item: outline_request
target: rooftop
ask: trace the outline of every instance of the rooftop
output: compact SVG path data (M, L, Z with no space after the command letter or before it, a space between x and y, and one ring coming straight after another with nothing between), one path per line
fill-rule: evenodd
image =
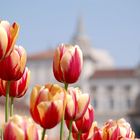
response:
M54 50L53 49L51 50L47 50L40 52L34 54L28 55L28 59L29 61L38 60L51 59L53 58Z
M107 70L99 70L95 71L91 78L97 79L102 78L130 78L138 76L136 74L136 73L135 69L109 69Z

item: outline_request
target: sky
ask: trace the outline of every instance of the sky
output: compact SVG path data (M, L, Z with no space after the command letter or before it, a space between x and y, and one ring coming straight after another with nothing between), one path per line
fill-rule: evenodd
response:
M116 67L136 67L140 61L140 0L12 0L1 0L0 5L0 20L8 20L12 24L15 20L20 26L20 31L19 36L17 42L18 45L22 45L26 49L28 54L31 54L49 49L52 47L56 47L58 44L63 42L66 43L70 41L72 37L75 32L77 21L79 16L82 16L84 21L85 29L86 34L88 35L91 41L94 48L104 49L108 51L113 58L115 62Z

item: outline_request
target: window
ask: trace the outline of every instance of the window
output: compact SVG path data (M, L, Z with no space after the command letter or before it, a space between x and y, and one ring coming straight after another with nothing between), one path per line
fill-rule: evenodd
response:
M111 85L107 86L107 92L109 104L109 109L112 110L114 109L114 105L113 92L113 88L115 88Z
M96 97L97 91L97 86L92 86L91 89L91 96L92 104L95 109L97 109L97 95Z
M93 106L96 110L97 108L97 100L95 96L93 99Z
M92 94L91 98L92 104L95 109L97 109L98 102L96 101L98 101L96 95L97 94Z
M114 108L114 101L112 96L110 96L109 101L109 105L111 110L115 109Z
M113 90L113 86L112 85L108 85L110 86L107 86L107 90L110 92L114 91Z
M128 109L130 109L132 106L131 98L130 94L131 86L129 85L125 85L124 88L125 92L124 90L126 98L126 104Z
M130 92L131 86L129 85L125 85L124 89L125 89L126 92Z
M131 107L131 101L129 97L127 99L127 106L129 110Z
M97 91L97 87L96 86L92 86L91 89L92 93L95 93Z

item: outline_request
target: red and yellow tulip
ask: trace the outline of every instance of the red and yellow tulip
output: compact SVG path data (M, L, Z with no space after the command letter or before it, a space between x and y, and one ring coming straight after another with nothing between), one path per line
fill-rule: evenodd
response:
M27 58L25 49L23 47L19 46L20 47L16 46L15 47L13 51L12 51L11 55L4 59L5 60L0 61L0 78L3 80L9 81L18 80L22 77L23 74L25 69L26 63Z
M85 132L89 131L89 130L91 127L92 123L94 119L94 110L92 106L90 105L89 105L86 112L85 112L84 116L80 119L75 121L75 124L78 131L79 132L85 133Z
M86 133L91 127L92 123L94 119L94 110L92 106L90 104L87 109L87 110L82 118L75 121L73 121L72 126L72 132L77 133L81 132L82 133ZM71 121L66 121L68 129L69 129L69 122Z
M102 131L99 127L98 129L97 122L93 122L91 127L88 132L84 133L81 134L80 140L103 140L102 137ZM77 140L77 136L78 134L77 133L73 133L73 136L74 140Z
M30 80L30 70L26 67L24 72L22 76L19 80L15 81L11 81L10 86L9 96L12 97L20 98L20 97L24 96L24 95L26 92L28 88ZM7 81L0 79L0 93L5 96L6 96L6 93Z
M117 140L121 137L132 139L134 139L135 135L134 132L133 132L131 127L129 123L125 121L127 120L124 119L120 119L116 121L110 120L105 123L103 127L103 140Z
M0 21L0 60L4 59L5 57L9 56L13 49L17 38L18 37L19 29L19 25L17 23L13 23L11 26L8 21L2 21L4 20Z
M85 92L83 95L79 88L74 88L70 87L69 89L68 87L68 91L66 97L66 103L65 116L65 120L77 120L81 118L85 113L88 107L90 100L89 94L85 94Z
M36 126L30 118L18 116L19 115L13 115L15 116L11 117L7 123L5 123L3 127L4 127L4 140L39 140L39 136L38 131Z
M81 49L80 50L79 46L75 45L76 46L62 44L58 46L54 53L53 64L53 72L56 79L57 80L60 82L69 84L70 83L75 83L78 79L80 75L82 69L83 63L83 57Z
M65 94L63 88L55 84L47 84L44 86L35 86L32 91L30 99L30 110L32 117L36 123L40 124L44 129L48 129L52 128L57 125L60 121L62 117L64 106L64 100Z

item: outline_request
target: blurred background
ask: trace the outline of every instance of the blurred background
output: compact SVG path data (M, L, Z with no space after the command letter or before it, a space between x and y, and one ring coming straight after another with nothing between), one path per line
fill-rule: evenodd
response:
M80 80L74 85L81 88L83 92L88 92L91 97L91 102L95 109L95 120L101 125L107 120L111 118L116 119L123 117L127 119L131 124L136 133L137 137L140 137L140 102L139 104L140 96L140 7L140 0L119 0L115 1L109 0L78 0L64 1L66 0L56 1L41 0L39 1L31 0L19 1L17 0L11 1L6 0L1 2L0 7L0 20L8 20L11 24L15 21L20 24L20 32L17 43L18 45L22 45L27 51L28 56L28 60L27 64L31 71L31 84L25 98L16 102L17 113L29 115L29 98L32 87L37 84L44 84L48 82L52 82L57 83L53 76L52 69L52 59L54 50L58 44L63 43L78 44L83 51L84 59L84 65ZM3 111L3 99L1 96L0 111ZM54 132L48 132L53 140ZM56 132L58 131L56 127Z

